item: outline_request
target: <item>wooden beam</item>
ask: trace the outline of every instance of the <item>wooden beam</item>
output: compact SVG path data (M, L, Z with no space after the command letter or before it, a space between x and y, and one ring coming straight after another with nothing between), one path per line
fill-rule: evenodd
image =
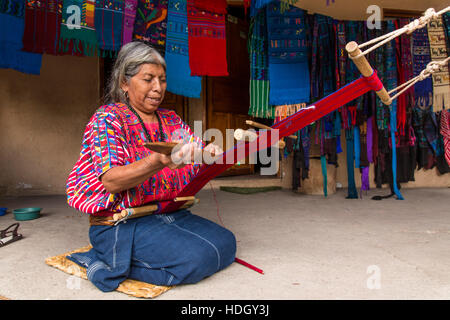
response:
M383 17L386 18L397 18L401 17L410 18L415 18L419 17L423 15L423 11L411 10L394 9L388 8L383 8Z

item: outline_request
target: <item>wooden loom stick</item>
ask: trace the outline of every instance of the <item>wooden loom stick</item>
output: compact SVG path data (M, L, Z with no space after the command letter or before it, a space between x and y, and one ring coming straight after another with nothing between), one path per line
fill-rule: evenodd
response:
M355 41L350 41L346 46L346 50L361 73L365 77L370 77L374 71L365 57L366 56L360 55L361 51L358 45ZM382 102L386 105L390 105L392 102L391 98L388 93L384 86L383 86L381 90L375 92L380 98Z
M258 136L257 133L253 132L254 131L240 129L236 129L234 133L234 138L238 141L249 141L251 142L256 140ZM286 145L284 141L283 140L279 140L275 146L281 149L283 149L285 146Z
M150 205L146 206L138 207L126 209L119 213L113 215L113 221L117 221L124 218L133 216L133 218L139 217L141 216L148 215L158 210L158 205Z
M246 124L257 128L271 130L272 128L263 124L250 120L246 120ZM293 139L297 139L297 136L295 135L290 135L286 137Z
M159 209L158 205L154 204L156 205L151 205L139 207L125 209L120 213L114 214L113 221L118 221L125 218L136 218L153 214ZM187 197L178 197L173 200L178 202L185 201L186 203L181 206L180 209L185 209L190 207L199 202L199 200L193 196Z

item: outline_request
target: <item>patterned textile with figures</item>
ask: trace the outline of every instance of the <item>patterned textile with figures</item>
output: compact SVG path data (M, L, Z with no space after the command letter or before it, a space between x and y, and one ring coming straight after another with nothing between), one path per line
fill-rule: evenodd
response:
M136 12L136 17L134 27L134 38L148 42L160 52L164 56L165 52L166 42L167 20L168 12L168 0L148 1L150 0L139 0Z

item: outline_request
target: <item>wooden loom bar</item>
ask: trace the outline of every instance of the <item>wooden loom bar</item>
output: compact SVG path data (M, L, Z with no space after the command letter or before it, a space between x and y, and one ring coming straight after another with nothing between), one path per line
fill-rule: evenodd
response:
M350 41L346 46L346 50L361 73L365 77L370 77L374 71L365 57L366 56L360 55L361 51L358 45L355 41ZM383 85L381 90L375 92L380 98L382 102L386 105L391 105L392 101L387 91Z

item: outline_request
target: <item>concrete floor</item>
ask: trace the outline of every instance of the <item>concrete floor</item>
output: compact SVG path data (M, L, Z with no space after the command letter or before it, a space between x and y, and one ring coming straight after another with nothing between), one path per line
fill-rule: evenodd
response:
M450 299L450 188L438 189L402 189L405 201L390 199L375 202L369 198L376 194L386 194L388 190L372 190L361 199L345 200L346 190L341 190L327 198L297 194L287 190L249 195L234 194L216 190L216 195L223 223L236 234L238 242L237 256L265 270L262 275L235 263L226 269L194 285L177 286L154 300L177 299L255 299ZM0 199L0 207L16 208L25 207L43 207L42 218L21 222L20 231L25 238L0 249L0 295L12 299L135 299L119 292L103 293L86 280L80 280L77 285L68 285L70 276L45 264L44 259L88 244L88 219L66 205L64 196L45 196L41 197L8 198ZM219 223L212 190L204 189L197 195L202 201L191 211ZM12 212L0 218L0 230L15 222Z

